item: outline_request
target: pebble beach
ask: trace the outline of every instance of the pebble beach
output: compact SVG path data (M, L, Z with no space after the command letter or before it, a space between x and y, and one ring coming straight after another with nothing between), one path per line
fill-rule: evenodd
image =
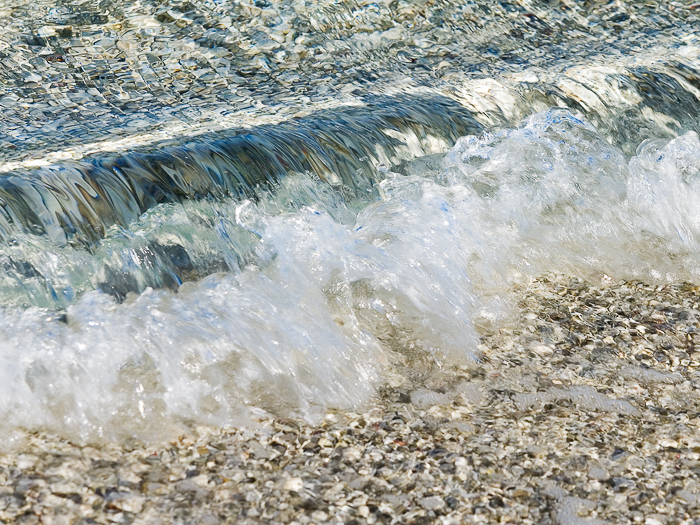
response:
M0 1L0 240L0 523L43 525L389 524L700 525L700 272L700 34L700 4L694 1L578 0L162 0Z
M611 282L595 285L564 276L546 276L517 291L519 313L507 328L483 330L478 362L462 367L396 365L391 379L368 405L354 412L329 410L322 422L315 425L279 416L259 415L258 421L238 428L198 427L167 442L78 444L43 433L29 434L20 448L0 455L0 520L5 523L48 524L134 524L303 523L390 524L527 523L571 525L608 523L693 524L700 504L699 356L694 350L700 339L698 324L700 287L687 284L656 286L627 282Z

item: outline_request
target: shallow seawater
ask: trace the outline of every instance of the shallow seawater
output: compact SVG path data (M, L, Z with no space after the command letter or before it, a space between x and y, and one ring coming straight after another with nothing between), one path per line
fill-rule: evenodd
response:
M16 14L25 23L3 48L15 50L18 78L0 102L13 117L2 123L7 148L0 183L0 433L9 437L18 429L46 429L72 438L153 439L172 434L184 425L232 425L260 412L318 420L328 408L360 407L385 383L405 380L420 368L468 367L482 358L477 348L484 331L507 325L518 313L513 287L553 271L595 280L697 281L700 271L700 152L697 67L700 53L695 34L676 12L643 12L637 4L572 3L568 11L546 4L484 2L422 6L405 2L328 6L316 13L299 3L224 4L195 17L204 7L195 2L132 13L126 5L101 14L99 6L54 8ZM104 55L93 66L123 73L72 87L65 71L75 67L88 38ZM48 100L65 87L63 110L76 124L58 124ZM119 146L108 142L98 119L112 115ZM137 119L140 105L155 95L170 94ZM142 84L122 80L143 59ZM24 67L20 56L31 56L37 72ZM231 97L246 98L252 105L237 107ZM20 130L17 119L27 117L33 126ZM289 115L290 100L302 105ZM166 134L176 116L180 127Z

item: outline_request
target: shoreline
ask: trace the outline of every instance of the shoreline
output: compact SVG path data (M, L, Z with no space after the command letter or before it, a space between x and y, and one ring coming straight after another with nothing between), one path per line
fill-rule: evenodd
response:
M657 286L626 282L594 286L575 279L550 277L519 290L520 314L516 325L482 335L480 361L473 366L436 371L411 388L384 387L375 400L362 411L331 411L319 426L272 417L261 419L257 427L234 429L197 428L198 435L152 446L107 444L98 448L74 445L53 435L33 434L22 450L0 455L0 521L7 523L123 523L127 524L216 523L522 523L596 524L600 523L691 524L700 504L700 367L699 288L686 284Z

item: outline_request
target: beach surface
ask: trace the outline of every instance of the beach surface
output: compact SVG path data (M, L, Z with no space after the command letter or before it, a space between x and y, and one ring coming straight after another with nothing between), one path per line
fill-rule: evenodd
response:
M28 436L20 449L0 455L0 520L5 523L79 524L364 523L556 523L560 524L641 523L646 525L692 523L700 508L700 411L698 342L699 288L689 284L656 285L616 282L591 283L552 274L517 290L519 314L507 328L483 330L478 362L465 367L396 367L404 382L389 380L372 402L356 412L329 411L320 425L265 414L248 427L222 429L199 427L169 442L78 445L52 435L37 433Z

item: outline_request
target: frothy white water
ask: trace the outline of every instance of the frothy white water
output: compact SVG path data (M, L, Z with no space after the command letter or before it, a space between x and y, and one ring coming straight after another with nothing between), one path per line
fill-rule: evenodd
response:
M284 180L281 194L302 204L284 208L268 201L221 204L216 237L237 244L234 230L253 232L254 265L180 286L178 293L150 290L119 305L101 292L88 292L67 309L67 324L44 309L4 310L0 317L0 410L5 434L20 428L47 428L74 437L151 438L173 432L177 423L233 424L252 407L313 420L329 406L357 406L370 395L395 362L418 354L442 365L475 359L479 327L485 322L498 324L509 318L509 285L551 271L660 281L697 278L700 268L700 139L692 132L666 143L645 142L630 162L591 127L564 110L550 110L527 119L520 128L480 137L464 137L446 156L420 159L402 167L405 174L389 174L380 185L381 199L353 212L321 182L302 175ZM165 222L179 213L172 205L160 208ZM310 204L308 194L321 200Z
M529 275L558 270L595 276L606 273L618 278L651 280L694 279L700 270L700 216L696 207L700 197L700 141L693 131L666 143L645 141L630 161L600 137L594 128L563 110L552 110L528 118L520 128L485 137L465 137L447 157L446 167L441 176L448 185L464 185L473 189L471 200L473 220L481 226L482 236L478 243L489 245L482 256L487 262L475 274L487 276L496 270L502 273L515 269Z

